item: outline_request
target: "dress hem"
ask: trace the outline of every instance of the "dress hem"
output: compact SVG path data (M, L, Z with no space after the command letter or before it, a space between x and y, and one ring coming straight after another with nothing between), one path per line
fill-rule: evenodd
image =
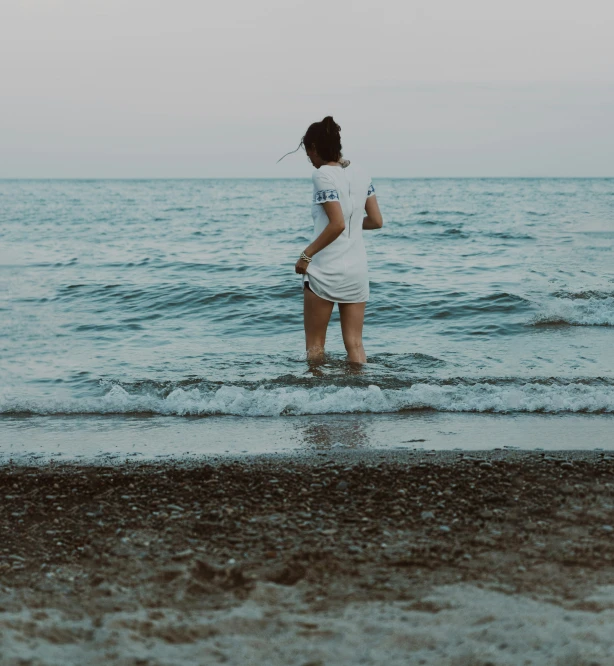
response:
M313 288L314 282L309 280L307 276L303 280L303 288L306 281L310 284L310 288L318 297L333 303L349 304L356 303L364 303L368 302L369 298L362 300L352 301L340 300L328 298L318 293L317 288L315 289Z

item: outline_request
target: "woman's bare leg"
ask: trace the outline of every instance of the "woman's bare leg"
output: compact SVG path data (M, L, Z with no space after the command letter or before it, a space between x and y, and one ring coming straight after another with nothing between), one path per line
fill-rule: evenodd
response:
M362 341L362 334L366 302L362 303L339 303L340 319L344 344L348 355L347 361L357 363L366 363L366 356Z
M333 309L334 303L321 298L308 288L304 287L304 320L307 360L313 362L319 362L323 360L325 343L327 328Z

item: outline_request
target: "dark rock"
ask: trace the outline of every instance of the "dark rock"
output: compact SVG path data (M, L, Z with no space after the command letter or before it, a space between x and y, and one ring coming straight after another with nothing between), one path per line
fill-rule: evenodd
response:
M305 576L306 572L306 568L300 563L293 563L273 570L267 574L266 578L268 581L283 585L291 586L295 584Z
M155 581L162 582L170 582L174 580L183 575L184 569L177 566L168 566L164 567L155 573L153 577Z
M200 581L210 581L218 574L219 570L202 559L196 559L194 562L190 572L192 577Z

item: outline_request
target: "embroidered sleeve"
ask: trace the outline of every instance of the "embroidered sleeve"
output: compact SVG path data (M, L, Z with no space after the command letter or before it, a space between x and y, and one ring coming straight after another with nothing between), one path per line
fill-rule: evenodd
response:
M372 182L370 182L367 194L367 198L375 194L375 189Z
M339 201L339 197L338 193L336 189L328 189L324 190L319 190L313 193L313 203L323 203L329 201Z
M312 174L313 188L313 196L312 200L314 204L322 204L331 201L339 201L339 194L334 179L327 173L323 170L317 170Z

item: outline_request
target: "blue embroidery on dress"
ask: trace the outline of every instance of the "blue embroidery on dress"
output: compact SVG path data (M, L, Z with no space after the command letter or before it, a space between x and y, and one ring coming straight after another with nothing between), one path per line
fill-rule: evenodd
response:
M328 201L332 201L336 200L339 201L339 197L338 193L336 189L331 189L329 190L320 190L314 193L313 198L313 203L322 203Z
M368 190L367 196L368 198L371 194L375 193L375 189L372 183L370 183Z

